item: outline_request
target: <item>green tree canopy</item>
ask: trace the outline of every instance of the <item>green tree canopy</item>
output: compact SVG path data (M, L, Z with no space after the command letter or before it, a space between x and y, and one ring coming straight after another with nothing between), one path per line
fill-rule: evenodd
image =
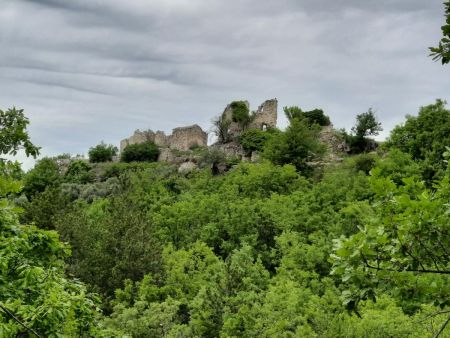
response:
M446 150L446 146L450 146L450 110L446 108L446 102L442 100L438 100L433 104L420 108L418 116L407 116L404 124L396 126L392 131L386 145L391 148L396 148L411 155L412 159L416 161L420 164L423 178L428 182L443 176L446 166L442 155Z
M59 185L61 182L62 176L57 161L53 158L45 157L37 162L34 168L32 169L25 175L23 192L25 193L27 197L31 198L37 193L45 191L47 187Z
M288 164L292 164L301 172L305 175L309 175L312 170L310 163L320 158L325 151L324 146L318 141L318 134L319 130L308 125L306 121L294 118L288 127L285 132L274 133L267 143L265 147L263 155L274 163L279 165Z
M367 112L357 115L356 120L356 126L352 127L352 131L357 137L362 138L368 136L375 136L379 134L379 132L383 130L381 125L371 107Z
M90 148L88 153L90 162L93 163L105 162L112 161L112 158L117 154L118 150L115 146L106 144L102 141L101 143L94 147Z
M157 160L160 152L158 147L155 143L151 142L147 142L143 143L129 145L122 151L121 156L121 161L129 163L130 162L153 162Z
M441 60L442 64L446 64L450 62L450 1L444 2L445 10L445 20L446 20L445 24L441 27L443 36L439 43L437 47L430 47L431 54L429 55L433 57L433 60Z
M325 115L322 109L314 109L310 111L304 111L297 106L293 106L289 107L285 107L283 108L285 115L290 123L293 119L306 119L310 125L315 124L322 126L327 126L331 124L329 117Z

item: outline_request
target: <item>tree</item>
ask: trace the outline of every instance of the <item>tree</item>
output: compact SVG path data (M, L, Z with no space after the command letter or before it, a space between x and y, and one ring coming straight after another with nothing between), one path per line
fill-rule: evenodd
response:
M239 140L240 144L242 145L244 149L247 153L249 155L254 151L262 152L267 141L271 135L270 131L265 131L258 129L248 129L241 134Z
M293 119L307 119L309 125L317 124L321 126L327 126L331 124L329 117L325 115L322 109L314 109L310 111L303 111L297 106L293 106L289 107L285 107L283 108L285 115L290 123Z
M312 168L309 162L319 159L325 151L324 146L318 141L318 129L310 127L305 120L301 120L294 118L285 132L280 132L272 136L267 143L263 152L263 156L270 160L274 163L280 165L292 163L302 174L307 176L311 174Z
M122 151L121 156L121 161L127 163L136 161L137 162L152 162L157 161L160 152L158 147L155 143L151 142L147 142L143 143L129 145Z
M380 123L377 119L371 107L367 112L357 115L356 120L356 125L352 128L352 132L359 138L362 138L368 136L375 136L379 134L379 132L383 130Z
M408 154L420 165L423 178L430 184L434 179L438 179L442 177L445 171L446 166L442 156L446 150L446 146L450 145L450 110L446 108L446 102L442 100L438 100L434 103L420 108L418 116L407 116L405 124L396 126L392 131L386 145L390 149L396 148Z
M54 158L45 157L37 162L34 168L32 169L25 175L23 191L28 198L32 198L36 193L40 193L44 191L48 187L52 187L56 186L60 184L62 176L61 175L59 167Z
M14 211L14 206L5 199L0 200L0 254L1 258L0 291L0 336L7 337L30 336L47 337L59 335L70 336L89 336L94 333L94 320L99 316L96 296L88 293L84 285L65 276L64 261L69 255L70 251L68 247L60 241L56 232L52 231L39 230L33 226L25 226L19 225L17 215ZM0 185L4 188L4 180L0 177ZM2 196L7 193L9 189L1 191Z
M91 166L87 163L81 160L76 160L71 162L64 175L64 179L66 182L83 184L90 183L94 180L94 175L91 171Z
M95 147L91 147L88 154L89 154L89 160L91 163L95 163L112 161L112 158L116 155L118 151L117 147L116 147L112 145L106 145L103 141Z
M19 224L17 207L8 197L21 191L21 184L13 179L13 175L0 175L0 318L0 336L5 337L34 336L38 337L65 336L90 336L95 334L94 323L99 315L96 296L88 293L84 285L66 277L65 272L64 259L68 258L70 249L60 241L56 232L41 230L33 226L26 226ZM27 155L36 156L39 150L31 143L25 129L28 122L21 111L13 109L5 113L0 111L1 130L0 134L1 154L15 154L22 145Z
M375 299L378 294L387 293L398 299L409 313L417 310L418 304L431 303L443 308L450 306L449 294L450 290L450 267L449 263L450 229L448 196L450 192L450 169L434 193L425 188L423 183L413 178L404 179L404 185L398 186L387 177L379 177L379 169L373 169L371 180L372 189L375 193L373 205L374 216L370 217L357 233L347 238L343 236L335 241L333 259L334 263L332 273L338 276L347 287L342 296L349 310L356 310L359 302L365 299Z
M32 143L26 129L29 123L29 119L24 114L23 109L17 109L14 107L6 111L0 110L0 155L16 155L20 149L24 149L26 156L31 156L35 158L39 155L39 148Z
M303 116L303 111L297 106L292 106L290 107L284 107L283 110L288 121L291 122L294 118L299 119L301 119Z
M431 52L430 56L432 56L434 60L441 60L442 64L446 64L450 62L450 1L444 2L445 10L446 24L441 27L443 36L439 43L438 47L431 47L429 48Z
M368 136L374 136L379 134L379 132L383 130L380 123L377 119L372 109L370 107L368 112L357 115L356 119L356 123L354 127L352 127L352 134L347 134L345 130L342 131L343 138L350 149L350 154L359 154L365 152L372 151L377 148L378 144L373 140L368 138Z
M231 124L231 120L226 119L223 115L220 115L212 121L214 126L214 132L218 138L218 142L224 144L222 143L226 143L230 141L229 128Z

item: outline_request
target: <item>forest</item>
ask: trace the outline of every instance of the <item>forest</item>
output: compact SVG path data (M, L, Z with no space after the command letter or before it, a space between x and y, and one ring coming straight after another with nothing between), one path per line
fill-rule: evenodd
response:
M134 146L123 153L120 162L111 162L118 149L102 143L89 149L89 162L66 154L38 160L33 168L25 173L19 163L5 158L1 161L0 250L0 337L446 337L450 337L450 191L450 111L443 100L436 100L394 128L384 143L369 139L383 128L372 110L358 115L352 132L334 131L350 147L340 160L325 160L328 149L318 138L319 131L331 121L320 109L308 113L297 107L284 107L290 125L284 130L247 130L238 140L246 150L260 152L261 158L255 163L238 161L208 148L197 150L200 168L181 173L175 165L155 161L158 150L154 144ZM0 112L0 151L14 156L21 148L30 156L37 156L40 150L27 132L29 122L23 110L13 108ZM214 170L219 163L225 169L222 173Z

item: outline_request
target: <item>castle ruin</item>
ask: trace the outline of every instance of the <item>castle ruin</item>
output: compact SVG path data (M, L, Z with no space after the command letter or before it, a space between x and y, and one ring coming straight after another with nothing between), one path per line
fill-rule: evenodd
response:
M122 152L128 145L151 142L162 148L167 148L185 151L197 146L207 146L207 138L208 134L202 130L200 126L193 124L195 125L184 127L174 128L171 135L167 135L162 131L153 132L152 130L141 131L137 129L132 136L120 142L120 151Z
M155 143L160 149L160 153L158 161L175 162L183 163L183 158L174 150L183 151L188 151L196 147L204 147L208 146L208 135L199 125L195 124L191 126L174 128L171 135L167 135L162 131L145 130L145 131L136 130L133 135L125 139L120 142L120 150L121 152L129 145L151 142ZM256 111L251 114L251 118L247 126L243 126L233 120L233 111L232 104L228 104L221 116L229 124L228 133L231 137L229 141L216 143L214 147L220 149L229 156L245 157L245 154L239 142L239 135L246 129L250 129L254 128L263 130L276 127L277 121L277 109L278 103L276 98L263 102ZM245 104L249 109L249 101L243 101Z

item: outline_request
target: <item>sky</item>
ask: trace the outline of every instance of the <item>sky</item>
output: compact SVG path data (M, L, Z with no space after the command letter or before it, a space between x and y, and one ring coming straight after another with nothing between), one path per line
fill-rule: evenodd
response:
M295 105L305 110L322 108L337 128L351 128L357 115L373 107L384 128L379 138L386 138L393 127L402 122L407 114L416 115L420 107L432 103L438 98L450 100L450 67L431 60L428 49L439 41L444 20L442 0L136 0L0 0L0 110L12 107L23 108L30 119L29 133L34 143L42 147L42 157L64 153L83 154L101 141L117 145L137 129L163 130L168 133L175 127L198 124L206 131L211 131L211 120L222 112L226 105L233 100L248 100L254 110L266 99L277 98L279 103L279 127L286 126L281 107ZM21 156L24 167L29 168L34 162Z

